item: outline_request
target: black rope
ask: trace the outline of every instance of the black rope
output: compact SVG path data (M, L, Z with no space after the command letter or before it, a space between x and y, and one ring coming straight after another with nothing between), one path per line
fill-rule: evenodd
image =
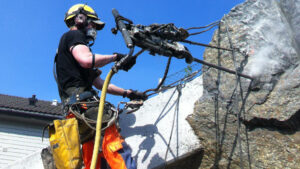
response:
M218 164L221 159L221 154L222 152L221 147L220 143L221 145L219 126L219 102L220 88L220 84L221 72L222 71L218 70L217 81L216 83L217 87L217 93L215 95L215 115L216 133L216 148L215 157L214 168L219 168L218 165ZM220 49L218 49L218 66L221 66L221 58L220 60L221 53ZM220 32L219 30L218 33L218 46L220 46ZM220 31L220 23L219 25L219 29Z
M248 97L251 91L252 82L254 81L251 81L248 87L248 90L245 97L243 97L243 90L241 85L240 84L241 98L243 98L245 99L242 99L242 103L240 111L242 112L243 118L243 119L247 119L245 117L246 112L245 109L246 100ZM248 160L248 164L250 169L253 167L251 167L251 163L250 150L249 143L248 139L249 140L247 128L245 128L246 141L247 145Z
M201 69L199 69L197 70L187 76L184 77L171 83L166 86L161 87L160 89L152 93L147 95L148 97L157 93L162 92L169 89L176 87L179 85L183 85L181 84L184 83L191 81L194 77L199 75L202 74L202 75L207 72L210 68L209 66L208 69L205 71L203 73ZM177 74L181 71L174 73ZM169 76L175 75L173 74Z
M153 89L149 89L145 91L144 90L144 94L145 94L151 91L155 91L154 92L159 90L162 85L164 82L167 76L169 69L172 57L173 56L169 56L167 64L165 70L163 78L157 87ZM149 97L149 96L153 94L148 94L147 96Z
M201 29L206 28L212 25L219 24L220 21L215 21L217 22L214 22L208 25L200 27L191 27L184 30L198 29Z
M220 25L219 24L218 22L217 24L215 24L204 30L199 32L189 33L189 36L197 35L208 31L215 27L216 26Z
M237 124L237 140L239 144L240 154L240 166L242 169L244 168L243 165L242 148L240 132L240 126L241 124L240 119L240 115L241 115L239 110L238 97L238 93L236 89L235 97L235 101L234 105L236 110L237 113L238 111ZM226 17L224 17L224 22L226 26L226 31L230 47L233 48L233 45L231 40L231 36L229 32L228 25L226 21ZM232 51L232 58L234 65L234 66L237 73L238 69L236 65L236 59L234 51ZM240 80L240 78L236 72L236 75L236 80L235 87L238 87L236 86L241 85ZM240 92L242 92L241 90Z
M154 91L154 92L147 95L148 97L157 93L173 88L179 86L177 85L181 85L181 83L177 84L179 82L187 82L189 81L194 77L200 72L201 72L201 69L198 70L189 75L174 82L166 86L164 86L158 90Z

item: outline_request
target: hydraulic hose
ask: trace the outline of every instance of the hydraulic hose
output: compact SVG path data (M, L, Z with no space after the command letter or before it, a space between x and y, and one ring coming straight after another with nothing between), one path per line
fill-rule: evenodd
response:
M96 134L94 144L93 154L92 158L91 167L89 168L94 169L95 169L97 161L99 148L101 136L102 119L104 108L105 102L107 90L109 84L112 77L115 73L113 70L110 70L110 71L106 77L104 84L102 88L101 97L100 99L98 112L96 128Z

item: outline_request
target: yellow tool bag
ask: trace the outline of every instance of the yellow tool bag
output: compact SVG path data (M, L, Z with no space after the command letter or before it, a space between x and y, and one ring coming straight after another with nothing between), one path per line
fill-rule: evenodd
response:
M76 119L74 118L69 118L71 119L61 120L54 120L52 125L49 126L49 138L51 149L53 153L53 156L56 166L57 169L76 169L81 168L82 164L82 162L80 150L80 140L79 136L78 123Z

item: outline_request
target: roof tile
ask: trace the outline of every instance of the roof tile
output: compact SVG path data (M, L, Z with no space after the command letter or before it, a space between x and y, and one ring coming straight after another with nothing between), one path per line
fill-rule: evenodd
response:
M36 100L38 101L34 104L36 105L30 105L29 102L29 98L18 97L16 96L12 96L1 94L0 95L0 108L7 108L11 109L28 111L40 113L44 114L59 115L63 115L61 108L61 104L59 104L56 106L52 105L52 102L50 101Z

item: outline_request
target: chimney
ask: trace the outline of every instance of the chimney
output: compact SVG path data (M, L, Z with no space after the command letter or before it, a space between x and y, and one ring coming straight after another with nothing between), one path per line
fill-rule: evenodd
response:
M51 104L53 106L57 106L58 105L58 101L55 99L54 99Z
M36 95L32 95L31 99L30 97L29 100L29 105L31 105L35 106L35 105L38 100L36 99Z

